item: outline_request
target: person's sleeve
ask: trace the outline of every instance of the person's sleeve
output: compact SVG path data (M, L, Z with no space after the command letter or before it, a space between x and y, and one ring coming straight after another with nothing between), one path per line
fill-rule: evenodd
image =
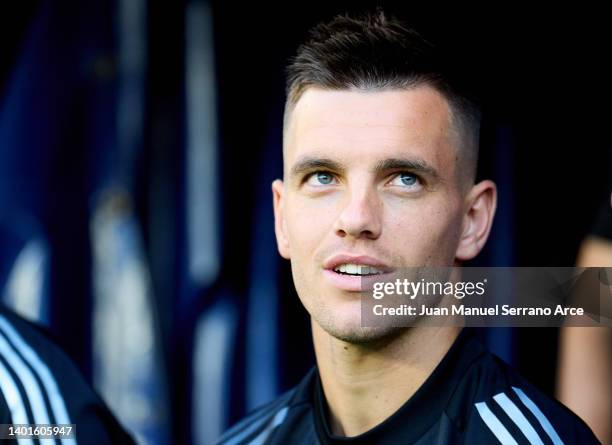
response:
M37 419L48 419L49 423L68 424L75 424L77 443L92 444L133 444L134 442L86 380L76 366L60 348L45 333L41 328L24 320L6 309L1 309L0 314L0 360L11 379L0 386L0 422L5 423L16 423L15 418L27 418L29 423L35 424ZM7 396L18 403L6 404Z

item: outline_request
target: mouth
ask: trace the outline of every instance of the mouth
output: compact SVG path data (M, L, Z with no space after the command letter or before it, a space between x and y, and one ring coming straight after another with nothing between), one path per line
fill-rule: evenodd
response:
M380 275L387 273L383 269L372 266L365 265L361 264L351 263L343 263L333 268L333 271L337 273L342 275L359 276L359 277Z
M366 290L371 286L371 282L388 278L389 274L393 272L393 269L382 261L373 257L363 255L359 256L349 255L337 255L327 260L324 264L324 274L330 284L342 290L352 292L361 292Z

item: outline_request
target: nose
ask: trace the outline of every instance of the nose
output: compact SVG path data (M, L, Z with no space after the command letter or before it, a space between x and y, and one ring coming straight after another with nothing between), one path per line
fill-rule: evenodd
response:
M364 190L362 191L355 191L348 194L347 199L342 208L335 222L334 227L336 235L343 238L350 237L357 239L376 239L380 236L382 227L381 221L382 211L382 206L380 201L375 192Z

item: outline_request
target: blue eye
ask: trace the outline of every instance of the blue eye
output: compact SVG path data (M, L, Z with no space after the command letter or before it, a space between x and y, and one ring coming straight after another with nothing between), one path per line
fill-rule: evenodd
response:
M422 184L420 179L415 175L407 172L403 172L397 174L392 180L390 184L396 186L406 189L410 189L411 191L415 191L421 188Z
M312 185L328 185L332 184L334 180L334 176L330 173L326 172L315 172L308 178L308 182Z
M413 175L408 173L401 173L399 176L400 180L402 184L408 186L412 186L416 184L418 180L417 180L416 176Z
M323 172L320 172L316 174L316 176L318 180L321 184L326 184L324 185L330 184L333 180L333 178L331 174Z

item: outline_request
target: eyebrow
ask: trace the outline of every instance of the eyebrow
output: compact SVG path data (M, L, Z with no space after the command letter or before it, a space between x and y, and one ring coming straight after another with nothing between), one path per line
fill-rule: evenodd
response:
M407 158L389 158L377 162L373 169L374 172L379 174L393 170L407 170L424 175L437 180L440 176L437 170L421 158L405 159ZM342 173L345 169L342 164L334 160L328 158L310 157L304 157L294 164L291 170L291 176L295 177L314 171L312 170L323 169Z
M294 165L291 169L291 176L301 176L302 174L310 172L314 170L320 169L333 170L331 171L341 172L345 170L340 163L331 159L327 158L309 157L304 157L294 164Z
M433 179L439 179L440 176L437 170L432 166L422 159L418 158L411 159L399 158L390 158L378 162L373 170L378 173L393 170L407 170L427 176Z

